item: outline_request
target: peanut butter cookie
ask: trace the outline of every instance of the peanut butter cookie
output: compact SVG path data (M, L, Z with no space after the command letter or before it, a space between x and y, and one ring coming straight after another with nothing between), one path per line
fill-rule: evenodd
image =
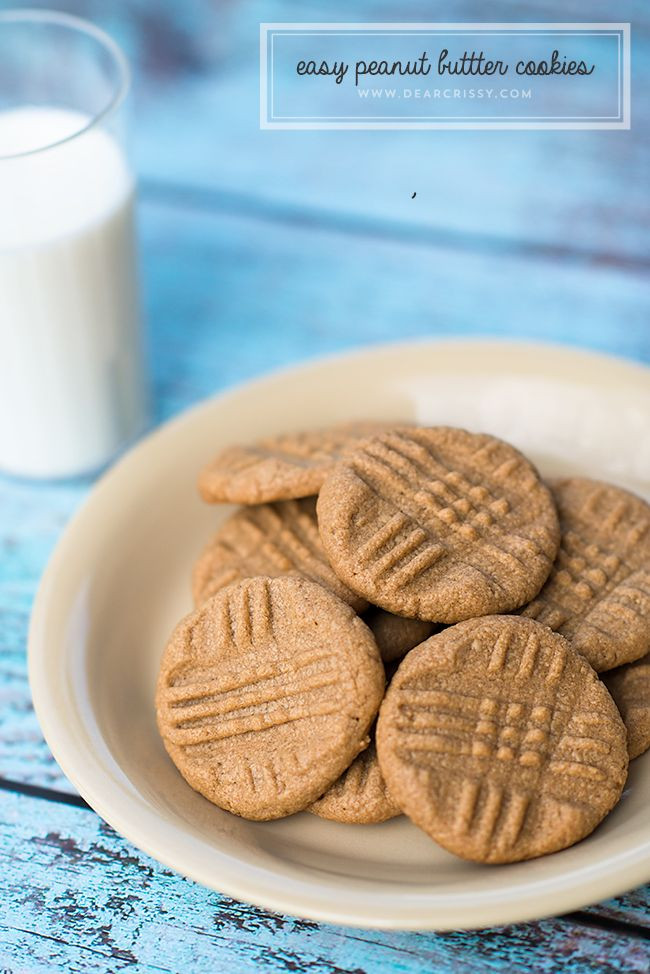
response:
M201 497L209 503L225 502L252 504L305 497L318 493L323 481L338 460L365 439L396 424L390 422L358 421L318 430L274 436L250 445L232 446L222 451L200 474L198 484Z
M615 669L604 675L603 679L620 712L627 731L628 751L631 761L650 748L650 653L638 660Z
M644 656L650 649L650 504L620 487L582 478L569 478L550 482L559 514L562 534L560 550L548 580L534 601L522 610L522 614L535 619L570 639L574 648L582 654L597 671L604 671Z
M386 680L374 637L349 606L323 588L302 578L250 578L222 590L178 624L163 655L156 694L158 726L168 753L187 782L210 801L240 816L259 820L274 819L304 809L324 793L369 743L368 733L381 701Z
M395 615L379 608L373 607L364 615L364 620L374 634L384 664L391 663L402 658L406 653L432 635L436 627L433 623L423 620L407 618Z
M367 607L365 600L352 591L340 581L331 568L324 552L317 525L315 497L246 507L237 511L226 520L198 560L193 571L192 585L195 604L200 604L226 586L248 577L259 576L278 577L288 575L304 577L324 586L359 612Z
M400 815L401 811L389 794L378 763L375 743L372 739L369 747L362 751L338 780L326 791L324 795L310 806L308 810L322 818L349 824L376 824Z
M327 556L339 578L370 602L396 614L444 623L515 609L534 598L548 576L559 545L559 524L551 494L531 463L518 450L491 436L445 427L395 429L370 439L348 457L340 461L322 486L317 505L319 528Z
M514 616L492 616L460 623L431 638L408 654L393 678L381 707L376 736L380 766L389 790L403 811L441 846L463 858L486 863L516 862L564 849L590 834L618 801L626 779L628 759L624 726L612 698L585 659L562 637L530 619Z

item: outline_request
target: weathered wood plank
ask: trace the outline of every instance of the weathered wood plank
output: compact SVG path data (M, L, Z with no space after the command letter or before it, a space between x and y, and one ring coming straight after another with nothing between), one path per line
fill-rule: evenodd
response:
M645 972L650 962L650 943L622 933L587 928L575 922L551 920L476 933L385 933L325 926L270 913L217 895L177 876L134 849L90 812L47 803L47 815L38 800L0 792L0 863L3 872L0 965L13 970L115 972L120 970L211 973L216 969L241 974L257 971L303 971L312 974L375 974L379 971L419 974L424 970L473 974L523 968L546 974Z
M613 268L602 268L596 275L588 264L522 259L393 242L336 232L320 234L308 225L269 223L194 210L185 212L152 204L147 208L144 229L152 320L156 331L156 381L162 416L171 413L193 399L278 365L371 342L447 334L517 336L584 345L650 362L650 333L647 322L650 288L645 280Z
M622 921L630 923L635 923L642 927L650 929L650 886L645 886L603 903L589 908L585 911L599 917Z
M573 244L606 255L648 256L650 240L646 175L650 167L649 89L650 85L650 42L648 6L640 0L621 0L614 9L604 0L589 4L588 13L580 0L540 0L525 7L526 20L560 21L594 19L633 21L634 33L633 129L629 132L261 132L258 127L258 28L260 21L351 20L351 12L345 0L332 0L325 11L321 3L281 0L218 4L203 0L188 4L126 0L108 5L98 0L64 0L58 5L86 15L106 26L126 50L135 67L136 118L135 147L139 170L144 178L215 187L328 213L335 212L448 229L469 237L488 234L502 240ZM486 18L485 5L477 0L458 0L445 6L444 18L478 22ZM355 7L353 19L396 20L395 5L388 0L369 0ZM513 0L497 0L489 6L490 21L516 21L523 16L521 4ZM429 20L437 15L423 0L406 0L399 6L399 17L407 21Z
M0 776L12 779L67 789L71 788L56 764L43 738L32 708L26 672L26 641L31 606L38 581L55 541L73 512L88 491L87 480L72 484L45 485L0 478L0 616Z

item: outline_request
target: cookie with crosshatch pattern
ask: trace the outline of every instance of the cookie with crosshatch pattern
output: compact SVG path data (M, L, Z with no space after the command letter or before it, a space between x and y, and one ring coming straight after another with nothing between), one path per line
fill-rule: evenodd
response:
M348 605L320 586L299 577L265 578L250 578L222 590L178 624L164 652L157 685L156 702L158 725L166 750L188 784L218 806L246 818L261 820L277 818L303 809L323 794L369 743L369 732L384 693L385 675L376 644L368 628Z
M484 614L515 610L536 596L549 574L559 545L559 523L551 494L534 467L518 450L493 436L447 427L394 429L369 440L338 463L321 488L317 504L319 527L325 550L335 572L351 588L370 602L396 614L449 624Z
M400 815L401 811L389 793L378 763L375 742L371 739L370 746L362 751L343 774L308 810L319 817L348 824L378 824Z
M559 514L562 536L557 558L547 582L532 603L522 610L523 615L534 618L570 639L574 648L582 654L597 671L604 671L639 658L650 650L650 505L630 492L609 484L583 478L571 478L549 481Z
M628 752L631 760L637 757L650 748L650 652L640 659L606 673L603 679L619 710L627 730L628 740Z
M492 616L460 623L434 636L408 654L393 677L380 710L376 735L379 764L391 794L405 813L444 848L464 858L480 862L501 863L524 860L566 848L591 833L619 799L626 779L628 760L625 729L614 702L592 668L564 638L532 620L514 616Z
M401 811L389 792L379 766L375 742L376 724L370 730L370 745L357 756L350 766L330 787L322 796L306 810L327 820L350 824L377 824L401 815ZM397 663L384 661L387 683L397 669ZM377 642L381 654L382 646Z
M366 420L350 422L323 429L277 435L249 445L232 446L223 450L199 475L198 486L202 498L209 503L227 502L246 504L254 504L306 497L318 493L323 481L338 460L366 438L395 425L395 422Z
M358 611L362 611L368 606L365 601L341 582L331 568L325 554L319 534L316 515L316 501L314 497L245 507L234 513L223 523L194 566L192 581L194 601L197 606L228 585L248 577L260 576L277 577L288 575L305 577L327 588Z

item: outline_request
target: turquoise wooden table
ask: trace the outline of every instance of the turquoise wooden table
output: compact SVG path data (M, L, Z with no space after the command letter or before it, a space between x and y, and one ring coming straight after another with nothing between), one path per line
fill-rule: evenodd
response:
M60 0L57 5L107 26L129 54L135 70L135 157L140 177L140 238L157 423L213 392L278 365L356 345L396 338L467 334L518 336L585 345L650 363L649 215L648 211L650 12L644 0L619 0L614 16L633 22L633 127L630 133L492 132L391 133L259 132L257 126L257 33L260 20L482 20L486 5L468 0L433 5L421 2L280 0L211 2ZM16 972L128 971L345 974L511 971L560 972L647 972L650 967L650 888L560 918L475 933L388 933L338 928L270 913L203 889L162 867L123 840L90 810L62 775L44 742L31 706L24 659L28 617L37 582L56 539L92 485L88 480L53 486L0 480L0 869L0 970ZM608 20L614 15L606 0L536 0L524 6L530 21ZM490 4L490 20L512 21L523 16L521 0L496 0Z

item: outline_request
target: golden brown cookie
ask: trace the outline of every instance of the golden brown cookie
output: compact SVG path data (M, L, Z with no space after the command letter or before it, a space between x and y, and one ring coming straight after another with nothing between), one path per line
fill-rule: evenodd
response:
M604 671L639 658L650 650L650 506L640 498L616 486L581 478L553 480L550 486L559 512L562 535L560 550L548 581L533 602L522 611L523 615L534 618L570 639L575 649L584 655L597 671Z
M307 809L322 818L349 824L376 824L400 815L401 811L389 794L379 767L374 739L368 748L362 751L338 780L323 795Z
M305 577L327 588L358 611L363 611L368 604L341 582L330 567L321 542L317 522L315 497L247 507L238 510L224 522L214 538L205 549L194 567L192 585L195 604L200 604L225 586L248 577L259 576L278 577L288 575Z
M230 447L222 451L199 475L198 486L202 498L209 503L225 502L252 504L305 497L317 494L325 478L339 459L369 436L393 426L395 422L356 421L324 429L274 436L254 444Z
M628 751L630 759L634 759L650 748L650 652L640 659L613 670L604 675L603 679L620 712L627 731Z
M309 805L331 785L369 743L368 733L384 693L384 671L372 634L350 607L322 587L302 578L250 578L221 591L178 624L163 654L156 695L158 725L167 751L186 781L213 803L245 818L264 820L289 815Z
M549 574L559 543L559 524L550 492L528 460L514 448L492 436L444 427L396 429L374 437L341 462L323 484L317 506L320 533L329 559L340 579L369 601L395 614L448 623L485 614L514 610L535 596Z
M373 633L384 663L389 663L401 658L410 650L429 637L436 628L434 624L425 620L407 618L395 615L379 608L373 607L365 614L364 620Z
M393 678L380 711L376 738L380 766L389 790L404 812L421 828L447 850L473 861L496 863L524 860L566 848L590 834L617 802L625 782L628 762L625 729L612 699L590 665L562 637L530 619L514 616L492 616L460 623L431 638L408 654Z

